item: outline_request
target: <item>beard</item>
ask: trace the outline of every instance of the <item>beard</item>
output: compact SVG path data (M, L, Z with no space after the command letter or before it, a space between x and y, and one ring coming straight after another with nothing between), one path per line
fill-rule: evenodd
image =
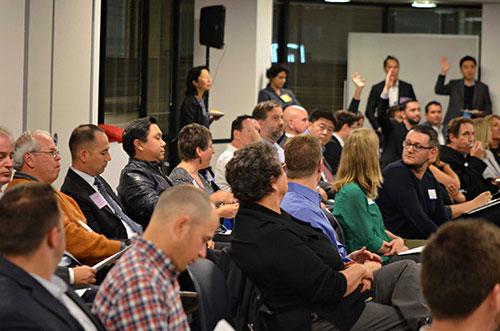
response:
M415 119L407 118L407 121L413 126L415 126L419 124L420 123L420 119Z
M271 137L273 141L273 142L277 142L279 139L283 134L283 129L282 127L275 130L276 131L271 132Z

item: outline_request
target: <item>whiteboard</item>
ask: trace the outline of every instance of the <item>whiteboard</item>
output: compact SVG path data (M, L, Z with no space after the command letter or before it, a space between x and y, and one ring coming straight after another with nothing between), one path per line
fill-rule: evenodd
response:
M443 119L448 105L448 96L439 96L434 93L434 86L440 71L440 56L447 56L450 64L450 69L445 80L461 78L459 67L459 60L466 55L471 55L479 61L479 36L415 34L353 33L348 34L348 69L344 105L346 109L354 93L354 88L350 76L355 72L359 72L367 82L361 96L360 110L363 114L366 109L366 103L372 86L385 79L385 73L383 67L383 62L387 55L395 56L400 61L399 79L412 84L417 98L420 103L422 115L422 122L425 121L425 105L432 100L438 100L443 106ZM365 126L370 126L369 122L365 120Z

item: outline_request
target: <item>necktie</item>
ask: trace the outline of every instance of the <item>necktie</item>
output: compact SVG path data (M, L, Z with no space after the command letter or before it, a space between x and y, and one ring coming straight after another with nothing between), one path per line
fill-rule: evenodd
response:
M96 176L94 184L97 188L99 192L107 202L112 209L119 218L131 228L134 232L138 234L142 234L143 230L141 225L135 222L126 215L116 201L109 195L104 186L104 185L100 179Z

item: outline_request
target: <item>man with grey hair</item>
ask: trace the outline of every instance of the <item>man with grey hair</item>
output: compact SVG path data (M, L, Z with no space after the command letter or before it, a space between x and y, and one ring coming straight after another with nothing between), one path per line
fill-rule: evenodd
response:
M162 193L156 205L149 224L142 238L136 238L134 244L124 255L109 273L101 286L94 303L93 310L108 330L188 330L189 326L182 306L179 294L178 274L186 269L189 264L199 257L205 257L207 241L210 241L219 223L215 208L205 193L192 185L178 185Z
M60 169L60 154L52 138L48 132L39 130L35 131L26 131L16 140L14 148L14 167L17 171L12 182L8 185L7 190L20 184L38 181L51 184L57 179ZM119 241L110 240L105 237L94 232L86 225L86 218L76 202L70 197L59 191L55 191L55 195L59 204L60 209L63 214L64 228L67 240L66 245L66 250L68 251L82 263L90 265L97 263L103 259L116 253L125 245Z
M12 176L13 164L12 160L13 158L13 140L12 136L8 130L0 125L0 198L2 194L2 187L6 184L10 182Z

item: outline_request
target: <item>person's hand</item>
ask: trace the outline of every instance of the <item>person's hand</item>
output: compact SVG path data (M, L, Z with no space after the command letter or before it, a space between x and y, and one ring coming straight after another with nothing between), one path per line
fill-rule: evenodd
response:
M363 264L371 276L370 279L373 279L373 273L381 269L382 265L380 262L374 261L365 261Z
M485 151L480 141L475 141L472 147L470 154L472 156L482 159L485 157Z
M208 241L207 244L207 248L210 249L214 249L215 247L215 243L212 239Z
M352 75L351 76L352 82L355 84L356 88L364 88L366 84L366 80L362 79L361 75L357 72L356 72Z
M474 202L474 208L481 206L487 203L492 200L492 195L489 191L485 191L477 196L471 201Z
M89 266L80 266L72 268L74 275L74 281L75 285L84 285L95 284L96 282L96 270Z
M393 86L395 82L395 81L393 77L393 69L389 69L386 75L384 88L383 93L388 93L389 88Z
M372 253L369 251L364 247L359 250L354 251L349 254L348 257L352 259L354 261L358 263L363 264L367 261L373 261L379 263L381 262L381 257L376 254Z
M394 239L388 244L392 247L391 248L390 251L384 254L386 256L391 256L404 251L407 250L406 246L404 245L404 241L402 238L398 237Z
M442 75L446 75L449 70L450 66L450 65L448 61L447 57L443 56L442 55L440 62L440 70Z
M372 284L372 280L367 278L363 278L361 281L361 285L362 287L360 291L362 293L371 289Z
M230 192L228 192L221 190L215 192L210 195L210 200L215 204L220 204L222 203L227 204L236 203L237 201L234 197L234 195Z
M328 200L328 196L326 192L323 188L319 187L318 186L317 191L320 195L323 202L326 202Z
M224 204L220 205L217 209L217 213L220 218L234 218L236 215L238 211L239 207L239 203L232 203L230 204Z

